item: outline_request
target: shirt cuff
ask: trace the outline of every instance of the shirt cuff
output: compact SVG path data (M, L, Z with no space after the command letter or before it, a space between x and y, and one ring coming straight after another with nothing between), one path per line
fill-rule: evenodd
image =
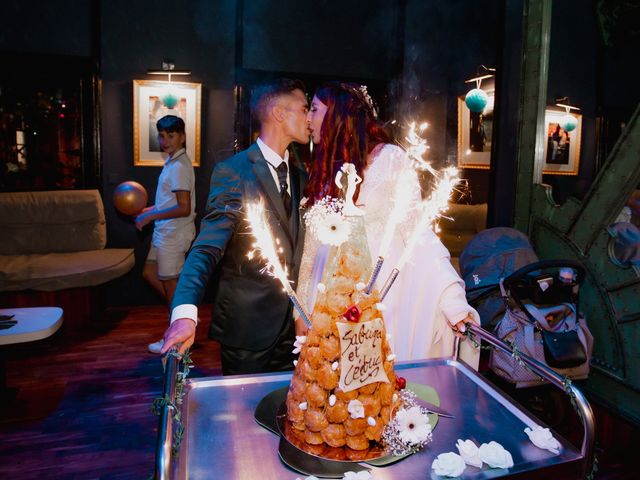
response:
M171 325L177 319L187 318L193 321L197 326L198 320L198 309L196 305L190 304L183 304L175 307L172 311L170 321Z

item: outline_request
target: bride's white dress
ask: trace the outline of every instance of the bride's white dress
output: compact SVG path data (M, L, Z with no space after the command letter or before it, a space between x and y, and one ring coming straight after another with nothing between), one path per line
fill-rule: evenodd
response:
M479 324L479 315L466 301L464 284L450 262L450 254L431 229L426 229L409 262L401 270L396 281L384 301L385 307L384 318L387 331L391 336L391 344L397 361L452 356L455 335L447 322L453 325L472 312ZM408 170L409 179L402 177L415 200L420 200L420 185L411 161L404 150L394 145L387 144L376 147L370 156L363 178L357 203L365 212L365 226L372 263L377 259L386 224L393 205L392 200L398 176L401 171ZM304 306L310 311L315 297L316 286L320 277L318 266L323 264L319 259L326 255L327 249L309 234L305 236L304 252L298 280L298 294ZM380 288L398 262L407 244L412 229L410 220L397 226L376 285ZM479 351L468 339L461 343L461 358L477 369Z

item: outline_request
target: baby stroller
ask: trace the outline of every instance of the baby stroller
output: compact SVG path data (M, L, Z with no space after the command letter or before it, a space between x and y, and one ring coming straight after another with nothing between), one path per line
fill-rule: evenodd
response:
M490 330L499 338L515 346L517 350L530 356L561 374L573 379L583 379L588 376L593 340L584 318L578 310L580 285L585 275L584 267L578 262L567 260L551 260L539 261L525 235L513 229L499 228L482 231L469 244L460 257L460 265L468 290L468 302L480 312L483 327ZM518 361L517 356L498 351L492 351L488 366L496 375L520 388L541 385L542 380Z
M499 227L484 230L473 237L461 253L459 263L466 290L468 302L479 312L483 329L492 331L504 314L505 305L500 293L499 284L501 278L505 278L524 266L539 261L527 236L517 230L510 228Z

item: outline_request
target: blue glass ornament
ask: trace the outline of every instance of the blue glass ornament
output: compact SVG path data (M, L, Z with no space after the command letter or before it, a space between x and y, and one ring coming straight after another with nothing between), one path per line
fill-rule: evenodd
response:
M488 102L488 96L484 90L478 88L474 88L468 92L465 98L465 103L471 112L475 112L478 113L483 111L486 106Z
M561 128L562 128L567 132L573 131L577 126L577 118L574 116L570 114L566 114L561 118L560 123Z
M167 92L161 99L163 103L166 108L171 109L175 108L179 100L177 96L171 92Z

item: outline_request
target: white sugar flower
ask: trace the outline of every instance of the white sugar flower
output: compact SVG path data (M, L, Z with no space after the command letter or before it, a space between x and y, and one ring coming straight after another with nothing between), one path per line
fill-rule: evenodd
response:
M303 402L299 404L299 406L300 410L304 411L307 410L308 406L307 402Z
M548 428L544 428L536 424L533 429L525 428L524 431L529 437L530 441L539 448L548 450L555 454L559 453L561 446L558 440L554 438L552 434Z
M318 292L323 293L326 291L326 285L324 283L320 282L319 282L316 287L318 291Z
M332 370L335 371L336 371L339 366L339 365L338 361L334 361L331 366Z
M298 360L293 360L293 364L295 368L296 367L298 363Z
M364 418L364 407L361 401L356 399L354 400L350 400L347 409L350 414L351 418L355 419L360 418Z
M338 246L345 242L348 239L351 232L351 226L350 224L341 213L334 212L326 215L322 222L318 222L315 229L315 234L318 240L322 243L334 246Z
M294 343L294 350L291 352L294 354L298 354L301 350L302 346L306 341L307 336L296 336L296 339Z
M417 405L412 399L409 393L414 394L405 389L401 395L404 407L397 412L394 417L384 428L382 437L387 451L396 456L402 456L414 453L427 444L432 438L432 429L428 419L427 411ZM394 403L398 399L398 395L394 394ZM407 391L407 395L403 394Z
M351 226L343 214L344 205L344 201L329 197L325 197L314 204L304 216L305 222L314 237L318 239L321 243L338 246L349 238Z
M367 421L368 425L373 427L374 426L376 425L376 421L373 417L369 416L367 419Z
M464 440L458 439L456 445L460 455L466 464L480 468L482 468L483 463L480 457L479 453L479 449L477 445L471 440Z
M329 398L329 404L330 406L334 406L336 402L337 398L333 393Z
M391 362L391 361L395 360L396 356L395 354L389 354L386 358L387 361Z
M464 472L466 465L461 456L453 452L439 454L432 464L432 468L436 475L450 477L458 477Z
M357 291L361 291L365 289L366 288L366 284L363 282L358 282L356 285L356 289Z
M492 441L487 444L483 443L479 448L479 453L481 460L492 468L510 468L514 466L512 456L502 445L494 441Z
M370 480L373 478L371 474L368 470L362 470L364 471L355 472L349 471L345 472L343 479L344 480Z
M408 409L402 409L398 411L395 417L398 424L399 436L404 443L409 445L422 443L430 437L431 433L431 426L426 415L421 411L419 407L415 406Z
M376 305L375 306L378 311L382 311L381 312L386 310L386 306L382 303L376 303Z

